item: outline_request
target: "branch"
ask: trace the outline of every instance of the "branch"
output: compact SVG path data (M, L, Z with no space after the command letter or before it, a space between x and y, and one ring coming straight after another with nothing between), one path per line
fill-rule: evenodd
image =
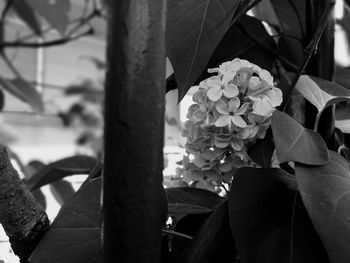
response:
M303 64L299 69L290 87L287 91L285 96L286 100L285 99L281 106L284 112L286 110L286 106L290 100L290 96L299 78L304 71L307 65L311 58L314 54L317 49L318 44L320 40L328 22L331 18L331 14L335 4L335 1L332 1L328 6L324 12L322 16L314 34L310 42L305 49L305 53L306 57Z
M28 258L42 237L49 227L49 220L43 208L39 205L23 182L19 177L17 172L13 167L8 156L7 150L4 146L0 145L0 222L9 238L12 248L16 255L18 255L22 262L27 262Z
M94 32L93 28L91 28L86 31L81 33L74 36L69 36L62 38L50 41L42 42L41 43L35 42L23 42L19 41L11 42L6 42L0 43L0 48L19 48L17 47L26 48L33 48L46 47L50 47L64 44L71 41L75 40L88 35L92 35L95 33Z

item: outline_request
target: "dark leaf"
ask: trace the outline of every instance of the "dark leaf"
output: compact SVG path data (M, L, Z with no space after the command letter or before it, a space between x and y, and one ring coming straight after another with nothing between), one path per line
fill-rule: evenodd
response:
M272 119L272 129L276 150L277 158L280 163L291 161L314 165L325 165L329 160L329 154L325 143L320 135L312 130L306 129L291 117L284 113L276 110L273 114Z
M95 263L102 262L101 254L100 239L101 232L100 227L100 196L101 180L96 179L80 189L75 196L66 203L61 209L59 213L49 229L45 234L30 257L29 262L34 263L59 263L63 262L76 263Z
M225 236L225 229L229 228L227 219L228 217L228 201L226 200L217 207L204 223L199 230L190 244L187 248L182 258L181 263L201 263L212 262L211 257L218 245L220 245Z
M175 203L171 204L168 204L168 213L169 215L186 214L207 214L212 212L212 209L196 205L190 204Z
M12 6L15 11L19 17L23 20L34 33L39 36L41 35L41 28L36 16L32 9L30 5L28 5L27 0L15 0L13 1L12 2Z
M93 169L97 162L97 160L93 157L81 155L70 157L52 163L46 166L34 175L26 182L29 186L31 190L37 189L44 185L49 184L62 179L64 177L76 174L87 174Z
M202 189L187 187L178 187L176 188L170 188L166 189L167 196L169 205L178 204L185 204L197 206L205 208L211 210L217 205L225 200L218 195L210 191Z
M234 25L227 31L212 55L206 67L197 81L198 82L210 76L211 75L207 72L207 68L213 68L217 67L222 63L226 61L232 60L235 58L245 59L260 66L260 67L270 71L272 70L273 62L275 58L275 54L272 54L266 51L264 47L266 47L271 50L276 50L276 45L273 39L267 32L262 23L256 18L245 15Z
M338 84L350 90L350 68L345 68L337 67L335 70L335 72L334 81Z
M167 4L166 46L167 54L170 60L174 70L179 89L179 100L181 100L189 88L198 78L206 66L210 58L218 44L230 26L230 23L240 2L237 0L190 0L180 2L176 0L170 0Z
M304 58L304 51L303 40L306 28L306 1L302 0L270 0L272 4L277 17L279 19L279 23L282 35L279 40L279 52L282 56L287 58L295 64L300 66L303 62Z
M57 30L63 35L65 31L69 22L68 11L69 13L71 7L70 0L58 0L54 1L40 0L26 0L33 9L44 18L48 21L51 26Z
M0 78L0 86L1 86L7 91L19 99L27 103L31 106L33 110L40 114L43 112L44 108L43 102L41 96L36 89L23 79L19 79L7 80L1 77Z
M330 152L331 158L327 165L319 167L312 167L296 164L296 176L298 185L303 201L313 223L322 240L330 258L333 263L345 263L349 262L350 254L349 246L350 242L350 187L349 164L347 161L335 152Z
M316 233L298 194L294 177L280 169L274 168L241 168L236 174L231 186L231 191L229 199L229 209L230 223L233 236L241 262L248 263L301 263L305 262L312 263L328 262L326 253L319 238Z
M269 128L264 139L258 139L255 144L248 149L248 154L252 159L255 162L264 168L268 168L271 167L271 161L272 155L275 149L274 142L273 143L272 132Z

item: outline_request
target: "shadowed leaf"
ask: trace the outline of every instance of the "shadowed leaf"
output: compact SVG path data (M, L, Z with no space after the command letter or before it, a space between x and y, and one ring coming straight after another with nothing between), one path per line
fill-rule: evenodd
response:
M80 189L75 196L66 203L61 209L59 213L49 229L39 243L29 259L29 263L60 263L64 262L75 263L95 263L102 262L101 252L100 227L100 197L101 179L96 179Z
M272 168L263 169L261 168L241 168L236 174L231 186L231 190L229 200L229 213L231 229L233 236L241 262L248 263L301 263L305 262L312 263L328 263L327 255L317 234L307 214L296 188L295 177L280 169Z
M13 9L14 9L17 14L28 26L36 35L40 36L41 34L41 28L36 16L32 9L30 5L28 5L27 0L14 0L12 4Z
M213 52L229 27L236 10L239 5L240 1L236 0L192 0L184 1L170 0L167 4L166 46L167 54L173 67L178 85L179 91L179 101L183 98L189 88L197 79L205 68Z
M330 258L333 263L345 263L349 262L350 254L349 246L350 242L350 186L349 163L338 154L334 152L330 152L331 158L327 165L319 167L312 167L296 164L296 176L299 189L306 208L315 227L321 238Z

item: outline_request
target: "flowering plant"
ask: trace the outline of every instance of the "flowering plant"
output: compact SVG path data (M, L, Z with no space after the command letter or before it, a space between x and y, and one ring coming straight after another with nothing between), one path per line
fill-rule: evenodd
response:
M193 95L194 104L189 107L183 135L187 138L185 148L188 155L184 160L184 168L183 175L186 181L197 181L197 187L214 190L223 183L230 183L235 171L242 166L258 166L250 158L247 153L247 149L258 139L263 139L270 124L273 111L282 103L282 93L280 89L275 87L272 75L267 71L248 61L237 58L222 64L217 68L207 70L217 74L200 82L197 90Z

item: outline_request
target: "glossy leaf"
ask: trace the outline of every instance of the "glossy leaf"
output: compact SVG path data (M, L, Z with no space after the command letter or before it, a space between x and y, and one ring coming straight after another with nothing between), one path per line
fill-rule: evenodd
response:
M331 152L331 160L327 165L319 167L312 167L296 164L296 176L298 185L303 201L312 221L324 244L332 263L345 263L349 262L350 254L349 246L350 242L350 186L349 163L336 152Z
M61 209L59 213L49 229L45 234L28 260L31 263L59 263L63 262L76 263L95 263L102 262L100 240L101 233L100 226L100 197L101 179L96 179L81 188L74 197L67 202Z
M54 1L40 0L26 0L35 11L48 21L48 23L62 34L64 34L69 22L69 18L68 13L70 10L71 5L70 4L70 0L58 0Z
M233 236L241 262L248 263L301 263L305 262L312 263L328 263L327 255L317 234L307 214L296 188L295 177L280 169L274 168L263 169L261 168L241 168L236 174L231 186L231 190L229 200L229 214L231 229Z
M276 110L273 114L272 119L272 129L276 150L277 158L280 163L291 161L312 165L325 165L329 160L329 153L326 144L320 135L312 130L306 129L291 117L284 113Z
M52 194L56 201L61 205L63 205L68 199L74 195L75 191L71 183L65 180L61 180L54 182L49 186Z
M38 172L36 173L26 182L29 186L31 190L37 189L44 185L49 184L62 179L64 177L76 174L87 174L93 169L97 162L97 160L93 157L83 155L70 157L52 163L46 166Z
M350 100L350 90L344 88L336 83L312 76L302 75L299 79L295 87L304 97L306 99L311 103L317 108L319 112L323 110L330 105L343 101Z
M179 101L183 98L189 88L198 78L206 66L215 49L230 26L230 23L240 2L237 0L192 0L184 1L170 0L167 4L166 46L167 54L173 67L178 85L179 91Z
M27 0L14 0L12 4L13 9L14 9L17 14L28 26L36 35L40 36L41 34L41 29L40 24L37 19L36 15L30 5L28 5Z
M19 79L7 80L1 77L0 78L0 86L7 91L19 99L27 103L31 106L33 110L40 114L43 112L44 108L43 102L41 96L35 88L23 79Z

